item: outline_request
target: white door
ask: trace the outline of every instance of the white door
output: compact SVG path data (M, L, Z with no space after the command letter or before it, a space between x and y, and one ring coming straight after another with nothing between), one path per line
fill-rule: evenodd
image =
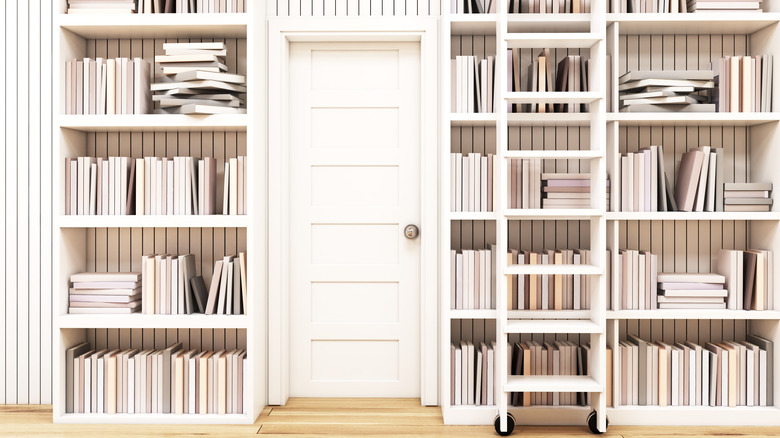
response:
M393 43L293 43L290 50L290 159L290 396L297 397L420 397L420 239L409 240L403 234L406 224L420 224L420 44L397 42Z

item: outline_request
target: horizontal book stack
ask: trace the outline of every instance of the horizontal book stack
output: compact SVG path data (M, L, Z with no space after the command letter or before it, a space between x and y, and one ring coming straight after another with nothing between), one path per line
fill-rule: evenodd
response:
M641 251L625 249L619 251L616 265L610 274L615 276L617 284L617 289L613 295L616 295L618 308L628 310L651 310L657 308L658 256L647 251Z
M541 187L541 180L543 163L543 159L509 159L507 162L507 184L509 185L507 206L511 209L538 209L542 208Z
M68 0L68 14L131 14L137 11L137 4L138 0Z
M549 275L534 275L507 275L507 296L508 310L583 310L589 308L590 298L590 283L586 275L565 275L561 274ZM585 265L590 264L591 258L590 250L581 249L571 250L545 250L540 253L510 249L507 253L507 265Z
M235 315L246 314L247 298L247 275L246 252L239 252L238 255L225 255L222 260L217 260L215 263L210 286L208 290L205 312L207 314ZM201 290L198 295L204 296L205 284L200 283L197 288Z
M217 161L213 158L174 157L170 158L89 157L65 158L65 215L204 215L219 214L246 214L247 174L247 161L245 155L234 158L229 158L224 165L223 204L221 211L217 204Z
M150 84L153 69L149 62L141 58L92 59L88 58L78 59L66 60L65 71L65 114L89 115L138 114L152 113Z
M147 255L142 257L142 280L143 314L181 314L204 313L205 298L202 290L193 287L195 277L197 277L195 256L191 254L183 255Z
M451 180L451 211L486 212L494 211L494 200L495 174L496 156L492 154L482 155L478 153L470 153L465 156L460 153L452 153L450 174Z
M618 81L620 112L715 112L716 108L715 104L709 102L710 98L708 92L716 87L714 79L715 73L711 70L639 70L628 72L620 76Z
M584 208L591 208L591 186L590 173L541 173L542 197L542 208L565 208L569 209ZM609 188L609 179L606 182L607 206L610 201Z
M71 275L70 279L71 285L69 292L69 306L68 313L73 314L128 314L141 311L141 275L137 273L93 273L86 272Z
M596 0L508 0L508 13L591 13L591 2Z
M228 68L225 62L227 51L225 42L204 42L202 43L164 43L163 48L166 54L155 56L155 61L160 67L163 75L155 78L155 83L151 85L151 90L158 93L153 96L153 100L159 104L161 113L190 114L246 114L245 94L247 90L244 76L228 73Z
M495 251L495 245L491 245L491 249L475 250L451 250L450 254L451 270L453 277L451 283L451 309L495 309Z
M702 345L688 341L679 343L651 342L632 335L620 342L618 350L621 373L619 401L621 405L658 406L773 406L773 342L761 336L750 335L743 341L706 342Z
M726 309L727 290L725 289L726 277L715 273L658 273L658 309Z
M725 174L725 166L723 149L706 146L701 146L685 152L682 156L677 175L677 180L674 189L674 205L677 210L690 212L695 211L724 211L725 207L723 203L723 181Z
M772 188L772 183L725 183L723 193L724 211L741 212L766 212L770 211L773 203L771 196Z
M762 12L761 6L762 0L687 0L687 8L689 12L703 13L708 12L723 12L727 13L742 12Z
M676 205L671 194L672 188L665 169L663 157L663 146L653 145L635 152L631 152L620 155L620 196L615 205L616 211L671 211L676 210Z
M179 342L163 350L155 349L112 349L92 350L86 341L66 350L66 413L119 414L244 414L244 378L247 351L243 349L209 351L185 350Z
M450 405L467 405L490 406L495 404L494 382L495 360L495 341L489 345L483 342L476 345L470 341L461 341L457 343L451 343L450 354L451 371L450 378Z
M589 344L579 345L569 340L558 340L549 342L528 341L511 343L506 346L509 353L510 374L514 376L538 376L575 375L584 376L589 375L591 348ZM582 393L532 392L534 393L511 393L511 402L512 406L534 406L545 405L549 406L584 405L589 403L588 394Z
M508 77L512 79L508 85L513 87L507 91L550 92L581 92L588 91L589 65L589 60L583 60L580 55L571 55L563 57L558 63L556 71L555 60L549 49L543 49L528 67L526 81L523 85L520 70L520 53L518 49L507 49L508 65L513 70L508 72ZM575 113L587 111L587 105L558 103L560 104L527 104L514 106L514 111L535 112L541 113L548 112L566 112ZM507 107L508 111L512 112L512 108Z
M733 310L769 310L774 309L774 260L772 251L755 249L749 250L732 250L724 249L719 251L717 261L717 272L725 277L725 287L728 291L727 308Z
M494 88L495 82L495 60L493 56L481 59L475 56L456 56L455 60L451 60L452 76L452 113L493 113L496 96Z
M773 55L760 55L758 56L734 56L721 58L711 64L716 74L717 89L712 94L713 100L716 104L719 112L772 112L773 72Z

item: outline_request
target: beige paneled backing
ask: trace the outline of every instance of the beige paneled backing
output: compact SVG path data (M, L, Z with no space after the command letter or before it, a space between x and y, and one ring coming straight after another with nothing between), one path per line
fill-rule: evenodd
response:
M441 11L441 2L450 0L268 0L269 9L268 16L293 17L347 16L422 16L439 15Z
M751 321L739 320L627 320L618 322L619 339L623 340L629 335L636 335L646 340L661 341L668 343L690 341L702 345L707 342L719 342L723 340L744 340L746 335L750 333L749 326Z
M82 329L84 339L90 343L94 349L115 349L119 348L126 349L162 349L181 341L183 349L212 350L246 348L246 329Z

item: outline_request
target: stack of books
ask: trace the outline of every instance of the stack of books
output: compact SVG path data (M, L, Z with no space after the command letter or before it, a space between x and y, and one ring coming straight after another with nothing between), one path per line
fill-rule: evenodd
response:
M726 1L722 0L687 0L687 8L689 12L694 12L698 13L707 12L722 12L726 13L743 12L762 12L761 7L762 0L730 0Z
M542 204L542 208L591 208L591 184L590 173L543 173L541 176L543 195ZM607 206L610 201L609 188L609 179L606 182Z
M495 113L494 105L496 97L494 89L495 79L495 60L493 56L482 59L475 56L456 56L456 60L451 60L452 76L451 86L452 92L452 99L451 104L453 113Z
M68 14L130 14L136 12L136 4L138 0L68 0Z
M620 112L715 112L715 104L707 103L709 99L707 91L715 88L714 78L715 74L712 70L704 70L666 71L656 70L644 71L640 70L627 72L618 78L619 88Z
M246 90L244 75L227 73L228 67L224 64L227 53L225 42L208 42L206 43L164 43L163 47L166 54L155 56L155 62L160 65L163 75L156 78L150 89L159 93L153 96L153 101L158 102L163 113L192 114L246 114L245 94Z
M110 59L100 58L92 59L88 58L78 59L66 60L65 73L65 113L81 115L146 114L152 111L150 84L152 72L150 63L142 58L122 58Z
M725 288L726 277L716 273L658 273L658 309L725 309L727 292Z
M591 2L597 0L565 0L545 1L523 0L508 0L508 13L591 13Z
M717 89L712 92L712 99L717 105L719 112L772 112L773 68L773 55L760 55L758 56L734 56L721 58L711 64L716 74Z
M769 310L774 309L774 265L773 252L766 250L732 250L724 249L719 251L717 262L717 272L725 277L728 293L727 308L733 310Z
M475 250L451 250L450 254L451 270L453 277L451 283L451 309L495 309L495 294L496 282L494 269L495 263L495 245L491 245L491 249Z
M677 209L675 201L672 195L672 187L667 175L663 158L663 147L659 145L653 145L635 152L630 152L622 155L620 162L620 196L616 201L615 210L628 212L639 211L673 211Z
M547 342L532 341L511 343L506 347L509 353L510 373L515 376L545 375L549 376L576 375L582 376L589 375L591 348L590 344L580 345L568 340L556 340ZM534 393L512 393L511 404L515 406L535 406L586 405L590 403L589 395L585 393L566 393L532 392ZM611 368L607 366L607 377L611 376ZM608 357L610 352L608 348Z
M676 185L674 189L674 197L676 209L680 211L692 212L711 211L724 211L723 196L723 181L725 174L725 166L723 149L706 146L701 146L690 150L682 155L677 175Z
M744 341L707 342L702 345L691 342L669 343L659 341L651 342L630 334L627 340L620 341L618 350L619 358L618 365L623 371L621 389L618 395L620 405L648 406L773 406L773 372L774 350L772 341L757 335L748 335Z
M462 341L451 344L450 353L451 372L450 377L450 405L467 405L490 406L495 404L494 382L495 360L495 342L488 344L481 342L477 345L469 341Z
M141 273L92 273L81 273L70 275L71 287L69 291L69 308L68 313L75 314L128 314L140 311L142 303L141 284Z
M494 211L494 197L496 156L492 154L482 155L478 153L468 153L466 157L459 153L452 153L450 174L451 180L451 211L460 212L489 212Z
M509 159L507 162L507 169L508 199L507 204L510 209L538 209L542 208L541 193L541 179L543 163L542 159Z
M739 212L767 212L771 210L772 204L771 192L772 190L772 183L725 183L723 194L724 211Z
M534 275L507 275L507 296L508 310L584 310L590 308L591 292L590 283L587 275L565 275L561 274L545 275L532 274ZM591 263L591 250L581 249L545 250L541 252L523 251L509 249L507 253L507 265L586 265Z
M180 342L163 350L151 349L93 349L85 341L66 350L66 413L125 414L244 414L244 388L247 349L208 351L186 350Z
M612 292L617 298L617 305L619 309L632 310L652 310L657 308L658 262L658 256L647 251L641 251L624 249L619 251L616 264L612 272L617 281L617 290Z

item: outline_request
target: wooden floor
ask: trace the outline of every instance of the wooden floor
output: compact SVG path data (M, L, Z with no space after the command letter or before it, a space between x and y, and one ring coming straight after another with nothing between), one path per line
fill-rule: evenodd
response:
M492 426L443 426L439 408L419 406L419 399L291 399L285 407L266 407L254 425L243 426L135 425L52 425L50 405L0 405L0 437L83 437L156 436L245 437L259 434L267 437L311 437L334 436L391 438L397 436L496 437ZM780 428L712 427L639 427L611 426L604 437L677 437L681 438L709 436L728 437L780 437ZM513 435L519 437L591 436L585 427L563 427L517 426Z

